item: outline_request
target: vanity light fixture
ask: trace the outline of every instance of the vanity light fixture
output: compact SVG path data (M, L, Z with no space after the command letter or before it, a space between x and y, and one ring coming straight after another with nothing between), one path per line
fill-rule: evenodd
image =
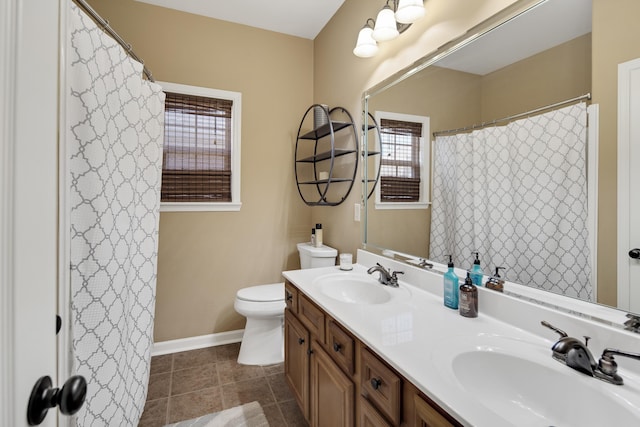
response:
M386 0L386 4L379 12L375 21L371 18L367 19L365 26L359 32L356 45L353 51L354 55L364 58L372 57L377 53L378 49L377 42L392 40L402 33L425 14L424 0Z

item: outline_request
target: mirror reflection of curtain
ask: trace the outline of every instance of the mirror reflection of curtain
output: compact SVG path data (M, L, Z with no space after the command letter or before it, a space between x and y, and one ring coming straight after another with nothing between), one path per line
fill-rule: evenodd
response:
M87 401L73 419L78 426L137 426L146 400L149 375L155 300L164 110L164 95L159 85L142 80L142 65L129 57L121 46L102 31L88 16L72 3L69 18L70 47L67 61L67 78L71 94L67 95L67 134L69 174L71 293L73 371L87 379Z
M456 267L471 268L474 251L479 251L484 272L487 276L498 266L505 266L507 280L591 301L590 271L587 220L586 144L587 111L585 102L516 121L504 126L490 127L459 135L439 136L435 140L430 258L436 261L446 261L446 256L452 253Z

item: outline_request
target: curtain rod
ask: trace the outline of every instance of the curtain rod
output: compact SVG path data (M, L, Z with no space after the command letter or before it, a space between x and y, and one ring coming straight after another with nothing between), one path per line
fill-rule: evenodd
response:
M583 100L585 99L590 100L592 95L588 93L583 95L570 99L531 110L526 112L487 122L466 127L441 131L433 132L433 136L435 137L446 134L455 133L478 129L497 124L498 123L512 120L540 112Z
M131 44L129 44L114 30L110 26L108 21L103 18L84 0L73 0L77 5L90 15L92 19L98 23L102 28L105 31L119 43L125 50L128 55L135 60L143 65L143 72L149 81L155 82L151 72L144 64L144 61L137 56L133 50Z

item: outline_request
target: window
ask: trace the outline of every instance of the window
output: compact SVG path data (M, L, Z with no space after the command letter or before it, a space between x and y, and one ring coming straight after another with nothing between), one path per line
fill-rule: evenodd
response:
M429 150L425 148L425 135L429 135L429 118L425 117L385 112L376 112L376 119L379 124L381 141L379 141L381 166L380 179L376 191L376 209L404 209L427 208L429 204Z
M241 93L232 92L168 83L160 83L166 95L165 106L165 126L161 197L161 211L193 211L197 210L220 211L239 210L241 205L240 198L240 129Z

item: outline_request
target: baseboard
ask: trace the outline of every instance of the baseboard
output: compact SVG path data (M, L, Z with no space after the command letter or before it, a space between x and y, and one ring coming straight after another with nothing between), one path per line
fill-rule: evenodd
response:
M244 329L218 333L160 342L153 343L152 356L156 356L173 353L192 350L221 345L239 342L242 340Z

